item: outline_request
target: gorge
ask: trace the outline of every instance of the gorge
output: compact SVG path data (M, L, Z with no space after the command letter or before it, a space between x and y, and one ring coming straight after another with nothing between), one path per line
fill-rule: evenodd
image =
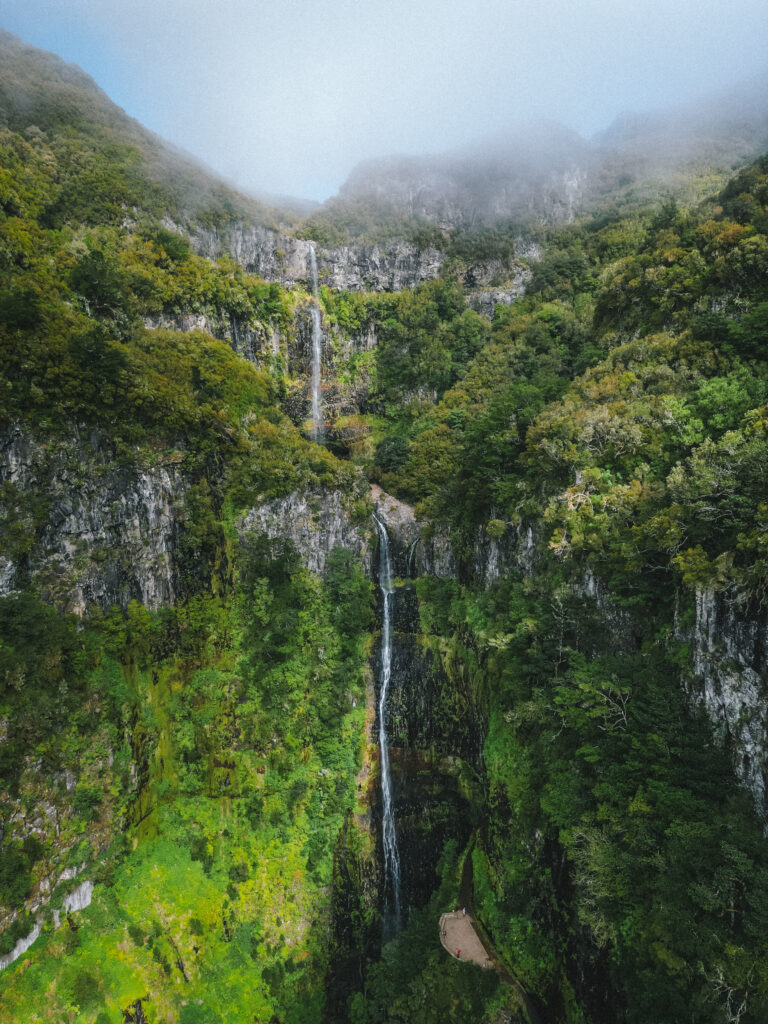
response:
M11 1022L454 1024L761 1024L768 1013L766 490L768 483L768 162L766 137L739 124L668 166L606 148L575 178L569 157L539 177L536 159L462 165L396 161L358 173L337 198L303 218L263 208L187 164L115 108L84 75L2 33L0 78L0 1019ZM440 943L440 915L466 907L493 969L453 958Z

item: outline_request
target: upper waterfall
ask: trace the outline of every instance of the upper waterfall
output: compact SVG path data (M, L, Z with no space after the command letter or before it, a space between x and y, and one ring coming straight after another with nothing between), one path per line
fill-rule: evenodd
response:
M310 278L314 303L311 308L312 338L311 400L312 430L312 439L318 442L322 436L322 416L320 392L321 382L323 336L321 314L319 304L319 285L316 253L314 245L310 243L309 250Z

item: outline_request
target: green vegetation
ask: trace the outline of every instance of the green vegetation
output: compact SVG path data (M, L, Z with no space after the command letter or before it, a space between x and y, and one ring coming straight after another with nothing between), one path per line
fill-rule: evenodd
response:
M0 61L3 70L0 85L0 124L14 135L11 154L5 152L0 163L0 202L14 201L33 190L41 206L41 222L48 228L67 224L120 225L140 212L206 227L221 227L239 218L269 225L291 218L239 194L185 156L173 150L114 105L85 73L55 56L22 43L10 33L0 30ZM15 158L42 165L45 180L30 185L16 174Z
M13 564L13 591L0 597L0 792L9 812L0 835L0 956L32 930L31 899L45 895L42 938L3 974L2 1020L114 1022L140 1011L150 1020L316 1023L325 1019L337 955L360 968L333 993L349 1022L494 1020L519 1011L511 974L556 1022L759 1024L768 1015L768 847L750 795L738 781L738 737L715 735L692 668L697 599L722 600L755 631L764 629L768 546L768 157L739 172L716 196L689 210L671 200L537 232L544 248L523 298L485 318L467 307L467 268L482 259L508 266L515 252L512 227L443 232L348 201L318 214L301 229L319 242L403 239L447 252L443 278L397 294L320 293L330 342L324 382L345 462L300 435L301 384L285 375L298 350L307 296L258 279L228 259L202 260L175 224L224 227L239 216L263 223L268 215L169 155L77 72L2 37L0 169L0 432L17 469L0 488L2 557ZM423 679L425 704L439 689L441 737L413 759L425 777L442 758L481 822L466 850L446 840L435 888L393 941L379 949L374 859L363 786L376 778L366 746L366 673L375 631L372 585L348 550L333 549L322 574L309 572L292 543L243 528L246 510L296 491L313 501L333 488L354 520L367 513L362 474L416 506L436 544L450 537L456 577L418 579L418 648L440 660L440 687ZM93 545L38 568L37 555L84 487L161 470L174 474L179 503L173 607L70 600L96 564L120 574L129 555ZM470 880L473 904L503 969L499 975L448 960L434 941L438 917ZM55 929L51 921L82 876L95 883L92 905ZM178 331L194 317L237 344L236 324L254 339L256 366L202 329ZM471 718L483 759L459 764L457 734ZM340 935L338 908L349 909L354 949Z
M407 928L394 940L385 946L380 961L368 969L365 990L354 995L349 1003L351 1024L378 1024L382 1022L401 1022L407 1024L416 1019L432 1024L448 1021L457 1024L470 1020L483 1024L496 1020L500 1011L515 1009L516 999L500 982L497 974L447 957L442 948L435 943L436 923L445 907L455 905L458 889L458 875L461 864L454 844L449 842L443 852L440 865L440 881L427 906L411 914Z
M423 629L455 647L456 637L476 653L486 677L490 728L484 751L488 780L488 833L474 849L476 907L509 968L564 1021L591 1019L608 998L614 1020L762 1020L768 973L763 941L768 891L767 848L749 796L735 783L729 751L712 742L712 724L690 704L690 651L683 641L697 586L723 592L756 615L764 594L766 340L766 160L742 172L717 199L692 212L669 203L653 215L615 222L586 222L553 234L523 301L496 313L487 342L453 385L405 420L400 409L375 449L383 485L418 503L424 515L452 526L455 549L467 559L464 584L420 584ZM471 568L478 531L497 540L531 524L538 540L534 576L511 573L487 592L477 592Z
M330 552L324 578L308 573L291 547L237 531L241 512L294 490L337 488L354 503L355 474L325 450L304 440L278 405L286 389L282 369L266 354L259 370L203 330L181 333L169 328L180 315L290 333L294 298L224 259L215 264L194 255L186 237L159 223L162 214L217 218L199 204L228 201L203 174L197 182L165 163L159 144L122 116L78 73L56 63L44 85L29 71L31 56L3 36L4 127L0 131L0 431L29 439L37 461L31 484L8 479L2 486L1 549L17 566L14 592L0 600L0 790L8 817L0 834L2 954L30 932L35 918L22 912L27 899L53 886L33 966L18 962L4 972L0 1017L16 1021L117 1020L139 1001L153 1020L322 1020L329 941L328 897L337 835L356 802L365 715L363 675L372 616L370 584L346 551ZM93 562L120 567L120 551L77 551L69 579L41 577L30 563L55 506L110 472L129 480L158 466L173 469L185 498L177 543L180 570L178 602L152 612L135 600L120 608L90 606L82 619L64 612L69 586ZM47 927L85 866L96 887L92 904L71 926ZM230 218L248 209L233 202Z
M78 932L53 931L31 969L9 968L2 1003L4 1020L61 1020L70 1012L94 1021L102 1010L111 1020L138 998L158 1017L198 1012L201 1019L270 1021L277 1012L299 1022L323 1019L327 900L336 837L356 795L364 713L363 672L371 614L371 587L347 552L333 551L323 581L306 572L289 546L244 539L237 584L230 602L201 597L155 616L138 606L93 621L73 652L70 622L49 611L38 627L47 635L38 657L59 663L65 673L87 647L90 664L78 667L81 692L24 731L21 654L11 647L4 660L5 706L13 735L45 756L44 774L89 759L81 742L101 726L125 773L111 772L111 787L77 785L68 825L75 833L86 826L96 845L95 819L115 828L126 815L140 841L136 853L126 859L119 831L102 855L94 904L81 917ZM2 901L11 906L23 900L42 852L30 838L3 851ZM2 612L29 628L29 611L14 601ZM44 1007L34 997L55 979L56 993ZM63 689L51 669L38 675L54 693ZM141 772L134 787L126 770L132 755Z

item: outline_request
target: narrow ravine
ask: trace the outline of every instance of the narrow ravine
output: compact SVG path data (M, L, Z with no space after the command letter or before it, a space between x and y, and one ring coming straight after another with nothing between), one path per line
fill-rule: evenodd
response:
M380 542L379 583L382 595L381 660L378 709L381 785L382 797L382 841L384 860L384 902L390 897L392 910L390 929L395 932L399 930L401 913L400 896L400 863L395 829L394 812L386 726L386 701L391 674L392 654L392 614L395 594L392 577L392 567L388 535L384 524L374 513L373 517L379 533Z

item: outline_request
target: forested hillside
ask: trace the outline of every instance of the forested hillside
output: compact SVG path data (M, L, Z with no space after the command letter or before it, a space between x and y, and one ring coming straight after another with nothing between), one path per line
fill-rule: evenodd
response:
M768 157L749 163L699 201L700 166L687 199L606 192L597 214L575 204L564 217L441 226L363 203L298 223L232 193L118 112L82 73L3 34L0 106L0 1017L11 1022L346 1022L761 1023L768 1015L768 876L765 679L768 498ZM489 970L450 957L439 943L439 914L458 905L470 910L495 965ZM382 836L384 748L389 750L401 889L394 904Z

